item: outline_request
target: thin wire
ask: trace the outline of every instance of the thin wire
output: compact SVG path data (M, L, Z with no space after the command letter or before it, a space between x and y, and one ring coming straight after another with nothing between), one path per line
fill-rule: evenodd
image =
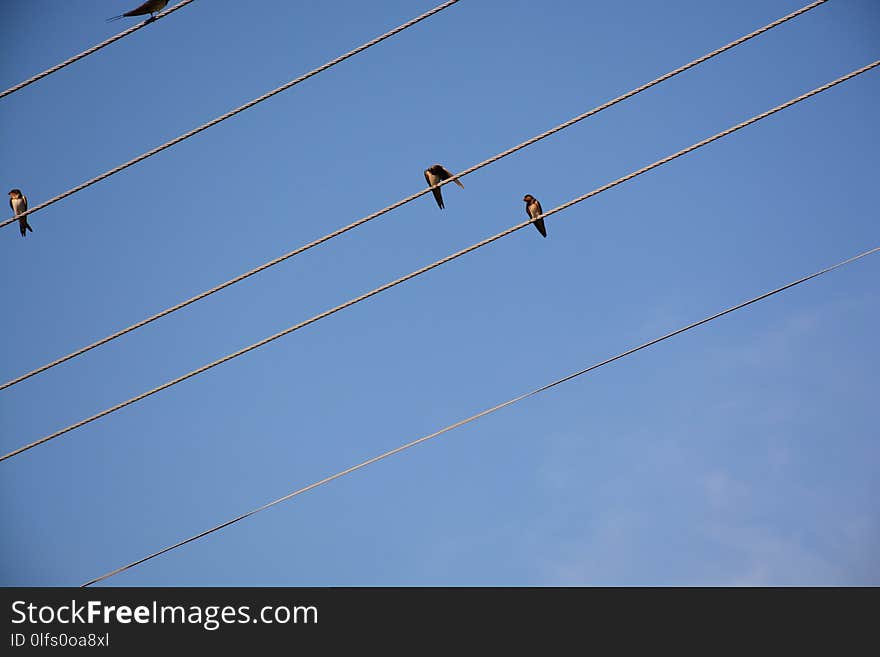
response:
M304 487L232 519L89 581L80 585L85 588L175 549L204 537L276 505L377 462L472 422L478 419L572 380L599 368L743 308L880 251L880 246L860 254L729 308L620 353L607 359L558 379L550 383L501 403L420 438L374 457Z
M524 221L479 242L334 307L251 345L241 349L116 405L19 448L1 457L0 462L83 426L211 369L358 303L509 235L531 224L539 218L547 218L589 198L623 183L743 128L880 65L880 60L876 61L765 112L688 147L559 206L535 218Z
M448 0L442 4L390 31L307 73L253 100L173 139L135 158L38 205L16 216L0 222L0 229L24 216L34 213L126 169L240 113L344 61L455 4L461 0Z
M156 15L154 19L142 22L62 62L0 93L0 99L16 92L33 83L58 71L65 67L78 61L119 40L157 20L165 17L189 4L195 0L182 0L181 2L169 9Z
M432 188L427 188L332 232L177 304L42 366L0 385L0 390L10 387L92 350L211 295L358 227L428 193ZM554 134L679 74L822 4L828 0L819 0L785 16L728 44L665 74L620 96L471 167L434 186L438 187L463 177Z

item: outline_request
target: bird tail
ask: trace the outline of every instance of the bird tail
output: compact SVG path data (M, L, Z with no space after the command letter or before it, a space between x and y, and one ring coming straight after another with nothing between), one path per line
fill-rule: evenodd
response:
M26 217L19 220L21 237L25 237L28 230L33 231L32 227L29 224Z
M534 222L535 227L536 227L543 237L547 237L546 229L543 217Z
M439 208L444 210L444 204L440 188L436 187L432 189L433 195Z
M122 14L117 16L116 16L106 19L106 22L110 22L121 19L122 18L126 15Z

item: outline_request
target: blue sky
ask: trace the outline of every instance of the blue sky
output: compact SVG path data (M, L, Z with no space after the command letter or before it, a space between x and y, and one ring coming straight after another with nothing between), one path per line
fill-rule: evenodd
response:
M879 73L875 70L547 220L548 239L529 229L0 465L3 585L76 585L362 460L567 373L880 243L876 215ZM880 585L880 445L876 423L880 256L872 257L420 446L108 580L110 585ZM30 217L35 231L22 240L14 224L1 232L5 338L0 349L0 378L6 381L423 188L422 169L436 161L459 171L805 5L807 0L682 0L670 3L508 2L465 0L430 20L176 147ZM522 196L531 192L548 209L878 58L880 7L870 0L834 0L764 36L475 174L444 190L445 211L428 196L162 321L0 393L0 445L4 453L253 342L524 219ZM32 206L300 75L437 4L419 1L305 3L201 1L0 102L0 166L6 186L23 188ZM137 2L22 0L4 3L0 87L10 86L123 28L103 21Z

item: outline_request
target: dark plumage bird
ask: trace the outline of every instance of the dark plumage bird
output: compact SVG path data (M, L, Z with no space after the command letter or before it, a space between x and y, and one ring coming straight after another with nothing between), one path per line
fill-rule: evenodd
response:
M429 186L432 187L442 181L451 178L452 174L440 164L435 164L424 171L425 178ZM444 204L440 188L433 188L432 192L437 203L440 209L444 209ZM463 189L463 184L457 179L453 182Z
M528 193L523 199L526 204L526 211L528 216L534 220L537 217L543 214L543 211L539 201ZM534 225L541 235L546 238L547 234L543 218L540 218L533 222Z
M126 17L131 17L151 14L150 21L155 20L155 14L163 10L168 3L168 0L148 0L139 6L129 11L117 16L112 17L107 19L108 22Z
M26 198L19 189L13 189L8 192L10 199L9 204L15 215L17 216L25 212L28 208L28 202ZM21 236L25 237L28 230L33 231L27 220L27 215L18 219Z

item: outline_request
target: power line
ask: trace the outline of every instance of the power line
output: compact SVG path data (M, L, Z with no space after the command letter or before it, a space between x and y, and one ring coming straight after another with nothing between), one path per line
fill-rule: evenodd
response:
M24 216L32 214L130 167L258 104L342 62L455 4L461 0L448 0L444 3L327 63L251 101L173 139L135 158L46 201L16 216L0 222L0 229Z
M193 2L195 0L182 0L181 2L169 9L156 15L154 19L142 22L62 62L0 93L0 99L16 92L33 83L58 71L67 66L76 62L121 39L144 27L150 23L165 17Z
M224 289L345 233L427 194L431 188L426 188L395 203L261 265L153 315L53 361L0 385L1 390L12 386L99 347ZM617 104L706 61L804 13L828 1L820 0L810 4L709 53L563 123L469 168L436 185L437 188L476 171Z
M536 218L524 221L490 237L334 307L273 335L221 358L100 412L14 450L0 457L3 461L83 426L231 360L378 294L509 235L531 224L538 218L547 218L572 206L726 136L880 65L880 59L810 91L688 147L561 205Z
M488 415L536 395L642 350L743 308L837 269L879 251L880 246L853 257L736 305L620 353L607 359L565 376L538 388L513 398L403 445L374 457L294 491L284 496L202 532L84 583L83 588L102 581L154 558L220 530L276 505L415 446Z

